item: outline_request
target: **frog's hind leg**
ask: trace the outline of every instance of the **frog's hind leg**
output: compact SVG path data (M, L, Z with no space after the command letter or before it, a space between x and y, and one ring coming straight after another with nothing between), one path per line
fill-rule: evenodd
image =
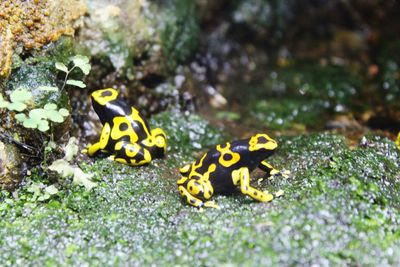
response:
M232 178L234 185L240 185L241 192L246 195L247 195L256 200L263 202L267 202L272 200L273 199L273 195L271 194L265 193L255 188L250 185L250 176L249 169L245 167L243 167L239 169L232 172Z
M150 162L152 159L150 152L145 148L136 143L132 143L125 141L120 141L115 144L115 149L116 153L113 155L108 158L110 159L124 164L136 166L144 165Z
M105 123L102 129L102 131L98 142L92 145L89 145L86 150L87 154L92 157L104 151L102 151L107 145L109 141L111 130L109 123Z
M258 168L259 168L271 176L272 175L274 175L280 173L280 171L274 168L272 165L265 161L263 161L259 164Z

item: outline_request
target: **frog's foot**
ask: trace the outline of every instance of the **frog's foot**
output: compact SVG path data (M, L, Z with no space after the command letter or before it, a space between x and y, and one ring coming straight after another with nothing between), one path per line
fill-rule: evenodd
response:
M181 196L185 199L187 203L201 210L204 205L205 207L205 203L201 200L197 198L190 194L184 186L178 186L179 192Z
M222 209L213 201L208 201L204 203L204 207L214 208L217 209Z
M262 170L268 174L270 175L268 176L273 176L280 173L280 171L274 168L272 165L265 161L262 161L259 165L258 167Z
M102 130L99 141L96 143L92 145L88 145L86 149L88 155L92 157L95 156L104 149L107 145L110 137L111 129L110 125L107 123L105 123L102 129Z
M244 167L241 168L232 172L232 179L234 184L236 185L240 185L241 192L246 195L247 195L256 200L263 202L268 202L272 200L273 199L273 195L269 193L265 193L255 188L250 185L250 174L248 168Z

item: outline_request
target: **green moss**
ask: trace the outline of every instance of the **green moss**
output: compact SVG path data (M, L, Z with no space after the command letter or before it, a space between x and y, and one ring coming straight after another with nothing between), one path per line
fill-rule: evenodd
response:
M323 128L327 117L335 113L345 112L354 108L359 108L359 103L353 100L360 96L361 84L361 79L347 68L343 66L336 66L332 65L322 66L318 63L314 62L297 62L288 67L280 68L274 71L270 71L270 75L264 80L262 85L251 88L252 94L248 97L247 91L237 92L241 100L245 102L246 108L251 117L273 129L287 129L294 128L296 124L316 129Z
M255 103L251 109L250 114L253 117L264 124L270 129L291 129L295 124L299 124L317 128L324 126L326 108L323 100L290 99L275 99L273 100L261 100Z
M301 97L308 99L317 99L326 101L326 107L333 111L336 109L341 110L344 108L339 106L353 105L352 100L359 92L361 85L361 81L359 77L352 73L350 69L343 66L338 66L332 65L322 66L316 62L297 62L289 67L279 69L267 78L264 82L264 86L271 89L277 93L283 95L287 95Z
M168 111L155 115L152 119L151 125L154 127L160 127L166 132L167 136L168 150L171 154L178 152L189 155L194 151L200 151L198 150L209 148L215 144L219 143L224 139L224 135L219 131L213 127L206 121L198 116L193 114L186 115L178 112Z
M164 16L161 17L163 21L160 28L161 46L162 44L163 51L166 57L168 66L171 70L175 69L177 64L187 59L198 46L199 28L197 20L196 3L189 0L169 0L165 6Z
M85 163L80 164L84 171L94 173L99 186L89 193L78 187L65 188L45 203L32 203L13 199L8 193L1 193L0 216L0 244L2 248L0 260L5 266L29 264L38 265L147 265L154 264L166 266L191 265L195 259L197 265L254 265L272 266L305 265L400 265L399 167L400 156L393 142L380 137L367 137L357 148L349 149L344 138L336 135L322 134L284 138L279 139L279 149L270 161L277 168L291 170L290 178L275 177L258 183L256 187L266 190L284 189L285 194L269 203L257 203L239 194L227 196L215 196L214 200L221 206L221 210L209 209L201 213L181 202L175 184L179 176L177 169L186 161L194 158L190 153L195 142L200 142L202 148L220 140L221 136L198 117L163 112L151 121L152 125L172 125L165 129L169 136L170 151L166 159L155 160L145 167L135 168L100 159L95 160L93 164ZM191 127L196 135L191 134ZM260 176L254 172L253 177ZM20 191L19 196L26 194Z

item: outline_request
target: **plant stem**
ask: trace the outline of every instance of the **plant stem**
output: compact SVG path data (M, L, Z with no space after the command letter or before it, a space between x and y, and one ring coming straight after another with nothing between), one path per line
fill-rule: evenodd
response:
M66 85L67 80L69 75L72 71L73 70L75 69L76 65L75 65L66 73L65 78L63 84L63 85L60 91L60 95L61 95Z

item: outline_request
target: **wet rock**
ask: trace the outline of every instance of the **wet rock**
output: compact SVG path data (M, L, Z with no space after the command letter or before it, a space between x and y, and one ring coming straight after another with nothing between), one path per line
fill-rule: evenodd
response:
M0 141L0 189L11 190L15 189L21 180L22 176L21 171L21 157L18 150L15 146L10 144L6 144Z
M61 35L73 35L77 26L76 21L86 12L86 6L84 0L77 0L69 1L65 0L57 1L52 0L40 1L25 1L21 0L13 1L5 0L0 3L0 71L0 77L7 77L11 72L11 68L13 61L12 54L29 54L31 50L37 50L49 43L58 40Z

